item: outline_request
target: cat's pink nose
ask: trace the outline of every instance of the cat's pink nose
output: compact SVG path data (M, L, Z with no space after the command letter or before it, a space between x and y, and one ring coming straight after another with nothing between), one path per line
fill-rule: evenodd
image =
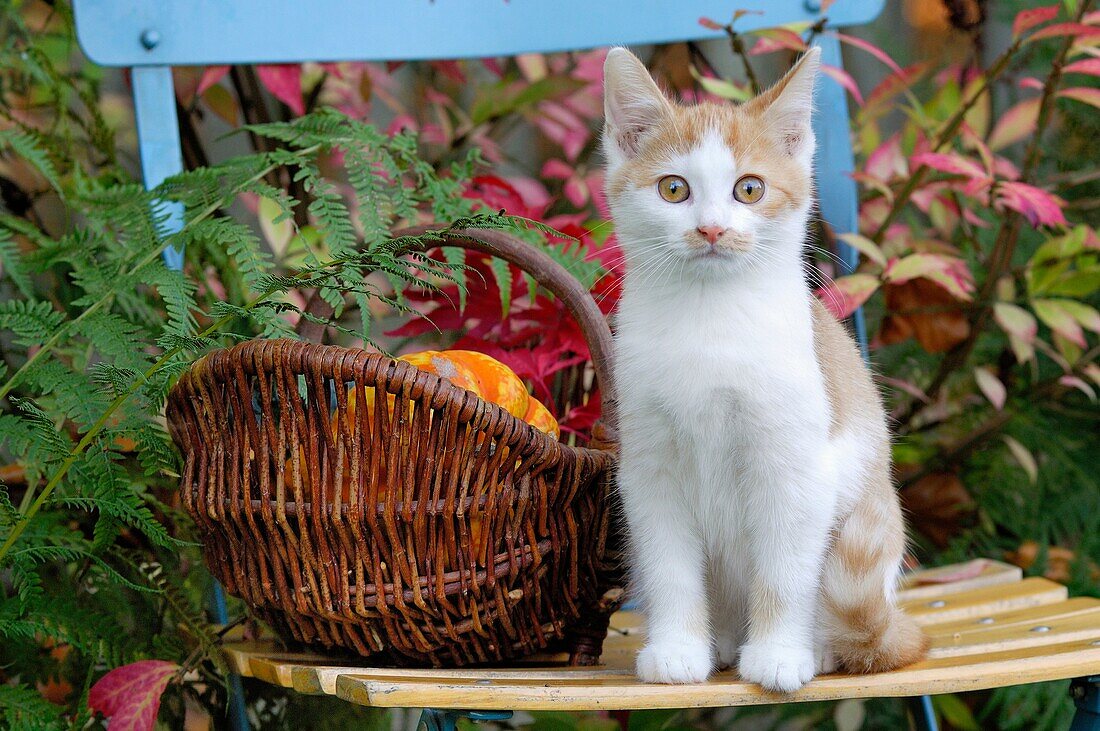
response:
M725 233L725 229L716 225L708 225L706 226L698 226L697 231L702 235L703 235L710 244L715 244L721 236Z

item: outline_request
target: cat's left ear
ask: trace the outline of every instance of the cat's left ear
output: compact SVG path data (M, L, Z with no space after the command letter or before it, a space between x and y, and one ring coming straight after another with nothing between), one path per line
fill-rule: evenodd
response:
M813 92L820 65L820 48L813 47L809 49L779 82L750 102L764 118L769 127L778 131L785 152L808 165L812 159L814 148L814 138L812 127Z

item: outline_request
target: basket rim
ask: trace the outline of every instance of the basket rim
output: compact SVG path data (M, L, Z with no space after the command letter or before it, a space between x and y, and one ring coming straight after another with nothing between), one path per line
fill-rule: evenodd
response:
M223 380L229 369L239 368L249 377L273 372L277 360L285 361L297 375L308 375L307 360L320 359L324 376L378 390L395 395L401 395L410 376L414 375L430 386L431 400L426 404L434 410L457 398L465 401L457 420L466 423L477 421L478 412L497 415L497 419L489 419L496 425L487 433L512 448L522 449L525 445L522 435L535 439L532 444L579 459L605 459L615 455L618 445L596 438L600 420L593 427L589 445L582 446L569 445L515 416L499 405L453 383L448 379L387 355L358 348L319 344L282 338L256 338L206 353L190 365L170 391L169 405L183 397L183 392L193 380L203 378L210 369L217 380ZM393 372L389 378L383 375L383 368ZM169 422L174 421L171 407L168 411ZM375 368L375 379L369 377L371 367ZM414 391L409 397L422 399ZM386 381L386 387L379 385L379 381Z

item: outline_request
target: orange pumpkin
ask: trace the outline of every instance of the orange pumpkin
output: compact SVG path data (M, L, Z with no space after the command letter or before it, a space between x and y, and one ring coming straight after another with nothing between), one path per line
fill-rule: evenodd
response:
M497 404L517 418L523 418L528 409L529 395L523 383L510 368L490 356L476 351L456 350L443 351L440 355L455 363L465 365L475 376L477 386L473 390L486 400Z
M485 400L496 403L510 413L556 439L561 436L558 423L542 403L529 395L523 383L512 370L492 357L476 351L449 350L445 351L426 351L404 355L398 359L427 372L435 374L462 388L469 390ZM356 413L357 394L363 393L368 416L374 413L375 389L349 386L347 390L347 427L353 437L356 431L358 420ZM289 494L293 489L294 467L292 457L284 464L283 477ZM304 454L300 451L301 486L308 496L310 485ZM342 478L341 497L345 503L350 499L350 477L346 474ZM470 526L475 545L480 538L480 521L474 520ZM339 419L334 413L329 424L334 438L339 436ZM330 502L336 498L331 486L326 486L325 495ZM395 397L391 393L388 397L389 407L392 412Z
M438 375L448 380L453 384L471 391L487 399L488 397L480 391L478 375L466 364L457 359L450 357L453 351L425 351L402 356L397 359L411 364L424 371Z
M524 421L545 433L550 435L556 439L560 438L560 428L558 422L544 405L534 397L530 397L529 402L529 407L526 413L523 417Z

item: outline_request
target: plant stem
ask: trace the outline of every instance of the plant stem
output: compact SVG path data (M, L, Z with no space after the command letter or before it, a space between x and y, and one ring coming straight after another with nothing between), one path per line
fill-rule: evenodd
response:
M762 89L749 58L742 39L741 35L734 30L732 24L724 26L724 29L730 39L731 47L734 53L741 58L745 71L748 80L753 94L756 95L760 93Z

